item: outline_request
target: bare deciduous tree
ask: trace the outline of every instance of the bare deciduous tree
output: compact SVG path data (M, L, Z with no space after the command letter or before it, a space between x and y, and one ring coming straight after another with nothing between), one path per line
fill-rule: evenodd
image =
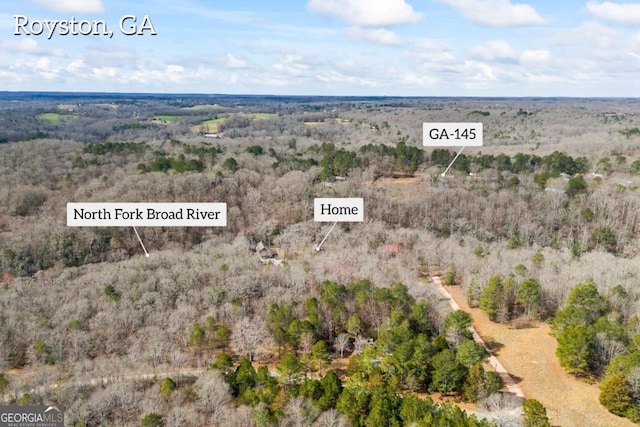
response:
M316 421L313 425L315 427L345 427L349 426L348 420L341 416L336 409L331 409L320 414Z
M595 348L598 361L598 371L603 371L608 365L612 358L619 354L625 353L626 349L625 345L619 341L608 337L606 333L597 333L595 337Z
M344 350L348 350L350 341L349 335L345 333L339 333L334 342L334 349L340 353L340 358L344 358Z
M368 343L368 340L361 336L362 335L358 335L355 337L354 344L354 353L360 353Z
M286 418L285 422L285 426L290 427L306 427L311 425L314 417L311 406L308 400L300 396L293 398L287 402L285 409Z
M634 400L638 401L640 398L640 366L632 369L629 373L625 375L625 377L629 385L629 388L634 399Z
M265 320L255 315L253 318L245 317L239 320L234 327L231 338L231 346L235 352L253 361L254 356L256 351L260 345L271 345L271 336L266 324Z
M252 413L252 408L246 405L242 405L234 410L230 410L225 420L221 423L221 427L255 427L256 423Z
M522 427L522 407L523 399L516 396L510 393L499 393L493 394L478 402L478 408L486 412L481 415L494 422L500 427Z
M199 407L209 418L213 425L217 425L218 419L227 403L231 400L231 393L229 385L225 381L222 375L219 371L210 371L198 379L195 384Z
M300 338L300 342L299 346L300 350L302 353L307 355L310 353L313 346L315 342L315 339L312 333L308 332L304 332L301 336Z

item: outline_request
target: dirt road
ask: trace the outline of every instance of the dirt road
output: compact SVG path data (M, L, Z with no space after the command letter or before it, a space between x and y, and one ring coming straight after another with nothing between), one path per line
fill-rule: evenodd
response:
M471 315L474 328L484 340L527 398L535 398L545 406L552 425L567 427L629 427L637 425L628 420L609 413L598 401L599 389L597 384L588 384L567 374L560 365L555 354L557 342L550 334L550 325L537 321L528 329L513 329L506 325L491 322L486 315L479 310L468 306L465 295L459 286L443 287L444 292L451 296L457 306Z
M493 353L485 341L478 333L472 325L471 330L474 341L484 346L484 347L489 353L488 363L493 367L495 372L500 376L508 392L512 393L519 397L524 398L525 396L523 391L512 377L507 370ZM443 297L448 299L450 305L453 310L460 310L461 308L457 302L446 290L438 276L432 276L433 282L437 287L438 291Z

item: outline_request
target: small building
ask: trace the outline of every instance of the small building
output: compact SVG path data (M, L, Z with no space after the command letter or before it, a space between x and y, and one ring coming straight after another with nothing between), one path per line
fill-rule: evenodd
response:
M544 191L549 193L560 194L566 194L566 192L564 189L560 189L552 187L546 187Z
M0 274L0 283L5 284L10 284L14 281L15 277L9 270L2 272L2 274Z
M276 256L275 252L266 246L263 242L259 242L256 246L255 248L255 252L260 258L264 260L267 259L272 259L276 257Z
M401 247L399 244L386 244L384 245L383 246L383 251L388 254L392 256L395 256L400 253Z

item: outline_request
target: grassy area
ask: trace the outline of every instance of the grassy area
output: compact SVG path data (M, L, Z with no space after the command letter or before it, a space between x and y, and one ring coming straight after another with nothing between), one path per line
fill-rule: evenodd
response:
M215 119L207 120L197 125L191 127L191 131L197 133L201 132L208 133L217 133L219 128L218 128L220 124L225 122L229 118L219 118Z
M62 114L56 113L43 113L38 116L39 119L48 121L53 124L56 124L62 121L62 122L66 122L71 121L77 118L75 115Z
M180 116L170 115L159 115L153 117L153 120L171 122L176 121L179 117Z
M242 116L248 117L257 120L264 120L276 118L278 117L278 114L270 113L241 113Z
M218 109L222 109L226 108L217 104L205 104L201 105L198 105L190 107L187 107L184 109L189 110L205 110Z
M203 132L206 133L215 133L219 132L219 125L223 123L233 116L225 117L214 119L204 121L197 125L191 127L191 131L197 133ZM265 120L279 117L278 114L270 113L238 113L237 115L242 117L246 117L255 120Z

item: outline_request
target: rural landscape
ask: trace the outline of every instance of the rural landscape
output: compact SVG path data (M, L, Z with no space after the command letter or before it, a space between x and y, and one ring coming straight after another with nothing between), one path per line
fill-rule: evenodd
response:
M58 405L65 408L65 426L368 427L391 426L631 426L640 423L640 101L621 98L491 98L184 95L102 93L4 92L0 94L0 394L5 405ZM67 227L66 205L70 203L213 202L227 204L226 227ZM423 147L423 123L468 122L483 123L483 147ZM314 221L314 198L363 198L365 221L336 224Z

